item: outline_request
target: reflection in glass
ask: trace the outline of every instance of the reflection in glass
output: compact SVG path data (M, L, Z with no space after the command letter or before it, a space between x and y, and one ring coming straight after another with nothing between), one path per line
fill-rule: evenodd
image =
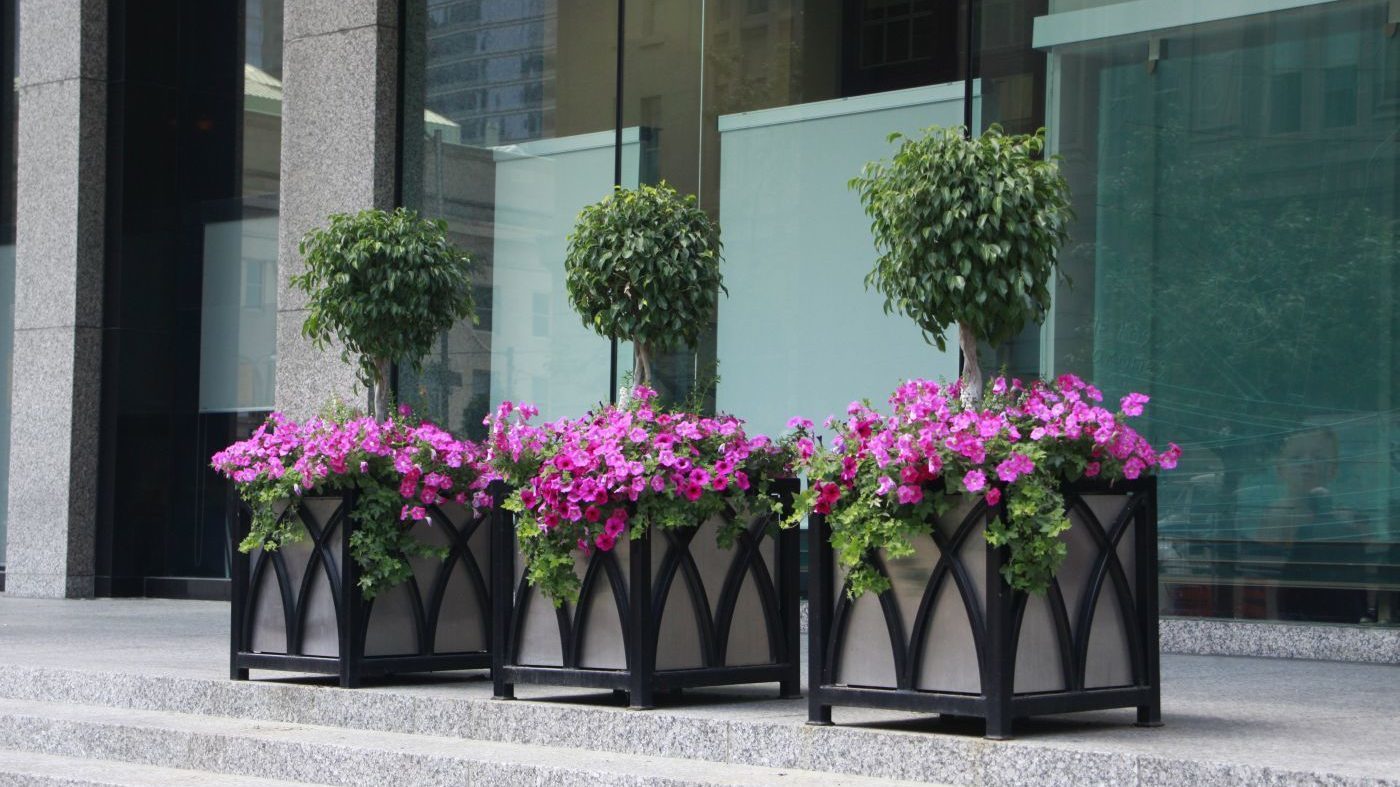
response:
M402 364L399 383L400 398L450 429L478 437L487 410L504 399L535 401L546 417L578 414L609 396L610 343L585 328L569 306L563 284L564 241L580 208L609 194L614 182L617 151L614 121L616 3L605 0L580 0L490 4L441 0L414 0L408 4L409 45L405 97L404 202L431 217L445 219L455 242L472 253L476 263L478 324L460 324L444 334L419 375ZM641 137L635 128L623 131L622 182L636 182Z
M822 418L861 396L883 397L907 375L955 376L957 357L925 343L911 321L883 314L879 298L865 291L862 280L875 256L866 217L846 183L866 161L889 154L888 133L962 123L961 27L959 2L814 2L771 0L759 7L713 3L680 4L643 0L628 4L623 103L624 122L642 128L642 177L667 181L683 192L696 194L702 207L718 218L722 232L727 297L720 297L716 318L695 348L667 355L658 366L661 393L676 401L699 389L707 406L738 413L763 432L779 432L793 412Z
M201 206L202 289L200 307L197 450L193 453L202 465L195 500L197 522L186 526L191 532L178 541L165 571L178 574L227 576L228 524L233 500L231 486L207 466L209 456L229 443L249 436L274 406L276 355L276 320L278 233L278 204L283 88L282 84L283 0L244 0L242 90L240 106L236 197L204 201Z
M1400 40L1384 36L1386 2L1337 4L1200 26L1171 36L1166 57L1147 69L1144 39L1080 45L1056 53L1061 78L1058 139L1079 216L1067 261L1074 286L1057 294L1054 369L1091 375L1111 396L1138 389L1152 395L1148 439L1179 441L1186 450L1180 469L1163 477L1161 521L1165 610L1175 614L1343 622L1397 621L1396 592L1400 587L1400 535L1395 531L1397 343L1396 278L1400 257L1397 241L1400 107L1385 91Z

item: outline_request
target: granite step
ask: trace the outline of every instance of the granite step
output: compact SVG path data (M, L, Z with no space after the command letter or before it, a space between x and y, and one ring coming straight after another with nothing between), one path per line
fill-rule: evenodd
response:
M1377 736L1375 746L1356 744L1342 751L1313 752L1301 738L1283 747L1266 736L1280 708L1270 703L1254 708L1222 687L1220 700L1198 698L1193 710L1179 710L1162 730L1133 728L1131 711L1100 714L1096 721L1044 721L1016 741L982 741L977 724L943 723L918 716L891 725L888 714L838 708L838 727L805 726L805 700L773 700L776 687L697 692L672 706L639 713L611 704L607 693L586 695L544 687L518 687L522 700L504 702L491 699L485 672L406 677L402 682L346 691L315 679L231 681L223 677L150 668L148 673L0 663L0 698L102 707L122 714L144 710L236 719L251 723L306 725L336 728L351 741L376 732L433 736L482 746L489 742L602 752L680 760L703 770L725 765L823 773L825 780L854 776L933 783L1017 787L1087 784L1192 787L1202 784L1268 784L1274 787L1400 787L1384 742L1394 737Z
M310 783L256 778L131 763L0 749L0 787L303 787L320 787Z
M335 786L416 787L420 785L628 785L632 787L719 787L723 785L893 787L914 782L571 748L534 745L160 711L9 699L0 700L0 748L63 757L115 762L246 779L288 779Z

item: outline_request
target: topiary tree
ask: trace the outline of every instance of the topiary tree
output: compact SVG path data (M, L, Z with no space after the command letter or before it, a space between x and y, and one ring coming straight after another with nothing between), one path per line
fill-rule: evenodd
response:
M1017 335L1029 320L1041 321L1050 303L1049 283L1071 217L1067 184L1053 160L1043 160L1044 129L1033 135L1008 136L996 125L977 138L967 138L961 127L927 129L919 139L892 134L889 141L904 140L892 160L872 162L849 185L860 193L880 256L865 281L885 296L885 313L898 312L916 321L926 338L945 351L945 331L956 323L964 356L963 389L967 401L981 401L982 377L977 351L979 340L997 345Z
M357 356L359 378L374 394L374 417L381 422L388 418L390 369L395 360L409 360L417 370L439 334L464 318L475 319L469 255L448 241L445 222L423 219L415 211L399 208L391 212L376 209L330 216L328 226L310 231L298 246L305 263L304 272L291 278L291 283L309 295L308 314L301 332L322 350L333 340L341 344L343 361Z
M633 341L635 347L634 384L652 384L652 361L656 353L694 345L713 312L722 283L720 271L721 249L718 227L697 204L693 194L683 198L664 182L656 186L644 185L631 189L619 187L604 200L583 209L569 238L565 263L566 281L570 302L587 326L609 339Z

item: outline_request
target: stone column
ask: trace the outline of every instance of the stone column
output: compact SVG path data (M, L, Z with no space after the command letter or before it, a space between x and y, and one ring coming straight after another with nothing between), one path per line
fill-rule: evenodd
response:
M97 491L104 243L107 100L107 2L103 0L26 0L20 3L20 61L18 75L18 147L15 324L6 589L11 595L55 598L92 596L94 589L94 552Z
M398 39L397 0L286 0L284 15L284 92L281 167L276 407L298 418L314 412L332 395L363 406L366 393L355 383L355 370L341 361L338 350L317 351L301 334L306 297L290 288L288 278L303 268L297 245L307 231L324 223L329 214L375 207L392 208L395 200Z

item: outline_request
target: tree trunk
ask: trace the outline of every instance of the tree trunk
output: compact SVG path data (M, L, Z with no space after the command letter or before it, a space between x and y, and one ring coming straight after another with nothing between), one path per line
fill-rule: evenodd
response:
M652 388L651 379L652 375L651 358L651 350L645 342L635 341L634 346L634 357L633 386L645 385Z
M383 423L389 418L389 384L392 368L392 362L386 358L375 359L376 374L377 378L374 384L374 417L377 422Z
M959 339L963 357L963 365L962 380L963 389L962 398L965 405L973 405L980 406L983 395L983 379L978 354L978 341L976 335L970 327L964 323L959 323Z

